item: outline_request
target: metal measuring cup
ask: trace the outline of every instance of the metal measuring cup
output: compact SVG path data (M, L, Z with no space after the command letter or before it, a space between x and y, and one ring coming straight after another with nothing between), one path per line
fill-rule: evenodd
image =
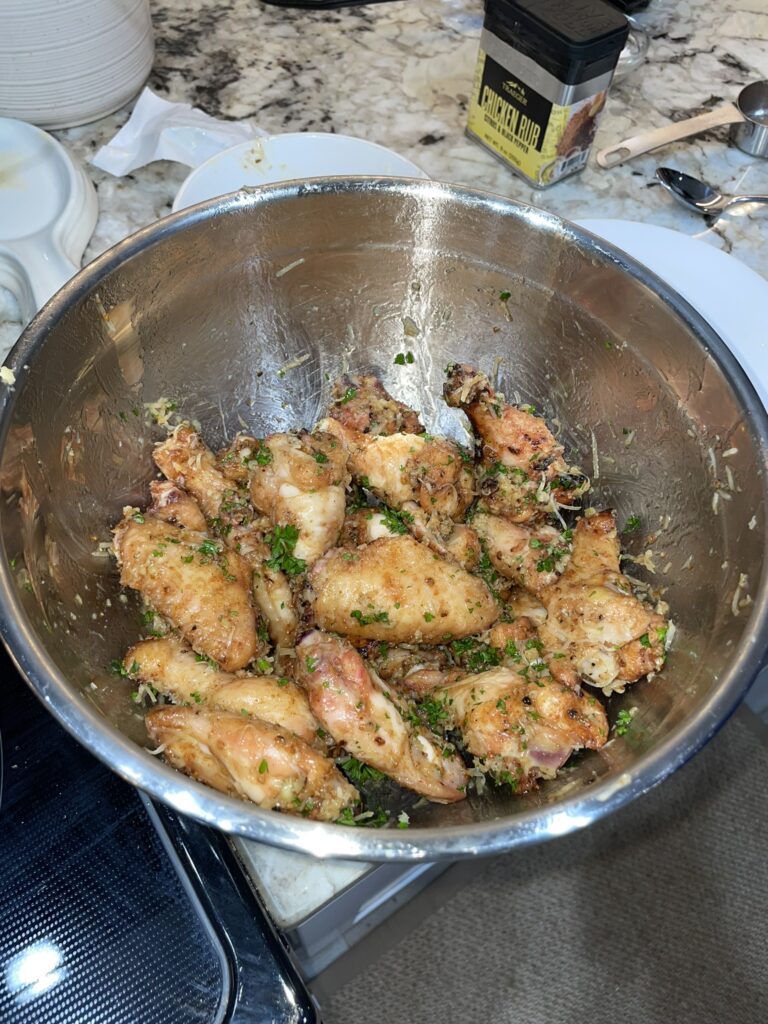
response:
M599 166L606 168L614 167L638 156L666 145L722 125L731 125L730 140L739 148L750 155L764 158L768 157L768 79L750 83L739 92L736 103L729 103L700 115L658 129L647 131L598 152L596 159Z

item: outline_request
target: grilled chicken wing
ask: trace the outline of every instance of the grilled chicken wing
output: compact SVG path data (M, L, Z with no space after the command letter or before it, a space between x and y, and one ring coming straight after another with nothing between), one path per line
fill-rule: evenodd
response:
M408 535L377 540L354 551L338 549L330 552L315 564L309 576L313 595L312 605L316 622L320 628L352 637L397 643L438 644L449 638L463 637L486 629L498 619L499 608L484 582L453 563L449 563Z
M594 697L583 695L550 679L540 678L535 683L522 677L516 669L500 668L465 678L433 693L433 699L443 703L446 725L459 728L467 747L499 781L510 782L520 793L530 789L538 778L552 778L574 751L582 748L599 749L608 739L608 724L604 709Z
M197 655L177 637L144 640L129 649L124 658L124 667L131 676L152 684L157 690L171 698L175 703L198 704L218 710L251 715L289 730L309 744L316 742L318 725L310 710L305 693L292 681L269 675L232 674L219 669L217 665Z
M561 533L551 526L538 523L531 526L524 526L484 512L478 512L473 519L473 526L485 548L493 566L499 573L535 594L539 593L542 588L555 582L559 573L563 571L570 552L570 546Z
M181 528L148 515L140 516L128 509L128 515L114 528L114 546L121 572L121 583L139 591L151 607L177 627L194 650L212 658L229 671L241 669L257 655L259 648L255 617L250 601L250 572L241 558L204 534Z
M374 375L343 376L334 385L334 401L327 414L350 430L369 435L388 435L396 433L420 434L424 432L417 413L391 396Z
M295 434L283 433L270 435L262 442L269 455L251 466L251 498L255 507L270 517L277 526L293 525L299 532L294 552L295 557L311 564L336 543L343 523L345 510L345 489L349 479L346 467L347 451L337 438L325 432Z
M448 379L444 387L444 395L448 404L465 411L482 445L481 461L478 470L478 488L483 509L516 522L525 523L544 516L558 504L571 505L575 497L584 490L585 484L571 477L569 468L563 458L563 447L550 432L543 419L534 415L527 406L519 408L506 402L503 396L494 392L487 377L473 368L465 365L454 364L448 368Z
M404 719L396 704L394 696L366 666L358 653L345 641L316 631L306 636L297 646L297 679L307 691L311 708L325 729L355 757L386 774L403 786L422 794L437 802L447 803L463 799L466 794L466 773L458 756L424 728L412 725Z
M664 645L668 624L667 620L655 613L634 596L629 582L619 569L619 541L614 514L607 510L580 520L574 532L573 550L569 564L557 582L541 591L538 596L548 611L546 621L538 628L548 653L558 653L566 657L551 662L551 671L565 682L574 683L579 677L608 691L622 690L625 684L661 667L665 656Z
M331 760L286 730L254 718L228 712L166 706L149 711L144 719L152 742L162 746L165 759L174 767L224 793L250 800L264 808L271 808L320 820L335 820L344 809L358 802L359 794L344 778Z

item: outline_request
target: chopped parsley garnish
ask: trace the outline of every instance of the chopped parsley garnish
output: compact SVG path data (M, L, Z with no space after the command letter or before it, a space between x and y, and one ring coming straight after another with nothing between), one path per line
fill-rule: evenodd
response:
M414 364L415 358L412 352L409 351L405 353L398 353L394 359L394 364L399 365Z
M401 829L407 829L410 824L410 820L408 815L404 810L398 815L397 822L397 827Z
M135 512L132 516L132 520L139 524L143 524L145 522L145 518L143 514L139 512Z
M631 515L627 520L621 534L630 534L636 531L640 527L641 519L636 515Z
M140 670L140 665L135 659L128 670L120 659L113 659L110 663L110 671L114 674L123 678L138 674Z
M434 614L433 614L429 612L425 612L423 616L425 622L429 623L429 622L433 621L435 617Z
M191 698L193 699L195 703L202 703L202 697L198 691L192 691L190 694Z
M414 516L410 513L406 511L396 511L386 506L382 511L382 520L384 524L392 533L403 535L408 533L408 525L414 522Z
M299 531L294 525L289 524L283 527L277 526L268 534L266 538L271 550L271 556L266 563L270 568L283 571L288 575L299 575L307 569L305 560L296 558L293 553L299 537Z
M389 815L385 810L381 809L374 811L367 811L357 814L350 808L345 808L336 820L336 824L355 827L379 828L387 825L389 821Z
M355 397L357 393L357 389L350 387L344 393L338 400L338 404L345 404L350 401Z
M650 639L648 633L644 633L639 639L641 645L646 648L650 648L651 644Z
M259 440L255 451L243 461L247 463L254 460L258 465L263 466L269 465L273 460L273 455L269 447Z
M283 688L289 686L289 679L284 677L280 677L277 681L277 686Z
M348 779L356 785L361 785L368 782L377 782L386 778L386 775L372 766L366 764L355 758L350 756L340 761L339 766L344 772Z
M314 456L315 461L319 464L324 464L328 462L328 456L321 452L317 452Z
M537 572L554 572L555 568L555 561L551 555L538 561L536 565Z
M212 658L204 654L195 653L195 661L198 663L204 663L214 670L218 670L219 666L217 662Z
M260 673L265 674L270 674L272 666L269 660L265 658L258 658L255 663L256 667Z
M508 301L511 296L511 292L507 290L504 290L499 293L499 297L500 301L504 302Z
M465 639L452 641L450 645L451 651L455 659L459 661L473 673L481 673L501 664L502 654L497 648L480 642L470 637Z
M258 768L259 774L264 774L268 773L269 769L268 762L266 759L262 759L260 763Z
M614 729L617 735L622 736L628 732L632 724L633 716L631 712L627 710L621 710L618 715L614 727Z
M446 701L442 701L437 698L426 696L417 706L419 711L426 720L430 728L435 732L439 731L448 718L449 713Z
M318 662L318 658L308 655L305 659L305 664L308 672L313 673L315 672Z
M206 538L197 549L199 553L205 557L212 558L218 557L221 553L221 548L211 540Z
M496 708L506 714L507 708L505 699L499 698L496 703Z
M389 623L388 611L374 611L367 615L357 609L350 611L350 616L357 621L360 626L364 626L376 623Z

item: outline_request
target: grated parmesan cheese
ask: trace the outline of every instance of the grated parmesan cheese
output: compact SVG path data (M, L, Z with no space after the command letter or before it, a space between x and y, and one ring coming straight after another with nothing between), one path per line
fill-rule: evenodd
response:
M302 257L296 260L284 267L279 270L275 273L275 278L280 278L305 262L305 258Z
M283 375L288 371L296 368L302 365L311 358L311 353L307 352L290 360L278 369L278 375Z

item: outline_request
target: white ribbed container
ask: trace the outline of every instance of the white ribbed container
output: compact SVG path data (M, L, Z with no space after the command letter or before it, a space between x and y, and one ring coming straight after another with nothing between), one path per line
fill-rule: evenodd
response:
M59 129L93 121L116 110L138 93L150 72L155 52L148 0L0 0L0 115L25 120L46 129Z

